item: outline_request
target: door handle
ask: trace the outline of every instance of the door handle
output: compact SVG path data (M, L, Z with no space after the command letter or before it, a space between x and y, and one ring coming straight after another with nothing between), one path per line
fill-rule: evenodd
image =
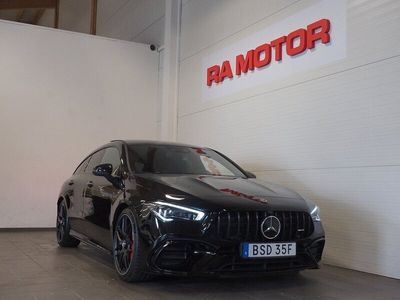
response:
M68 184L69 185L73 185L74 184L73 180L70 180Z
M93 188L93 182L91 181L90 180L87 184L87 186L91 188L92 186Z

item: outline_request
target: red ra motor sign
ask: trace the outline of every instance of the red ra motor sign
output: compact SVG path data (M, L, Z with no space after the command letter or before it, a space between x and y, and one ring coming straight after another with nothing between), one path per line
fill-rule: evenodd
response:
M219 66L219 64L208 67L207 72L206 84L210 87L215 84L222 83L227 78L233 78L234 74L238 76L251 70L260 69L267 66L275 61L278 62L282 61L283 51L289 56L295 56L315 48L318 42L325 44L329 43L331 39L330 33L331 23L329 19L321 19L311 23L304 28L300 28L289 33L289 34L278 37L269 42L260 45L253 49L248 50L246 54L242 53L236 55L235 61L225 60Z

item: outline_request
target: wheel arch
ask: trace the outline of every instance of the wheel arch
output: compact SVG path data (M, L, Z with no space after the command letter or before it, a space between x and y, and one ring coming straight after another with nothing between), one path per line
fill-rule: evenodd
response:
M68 196L64 197L65 196L60 196L58 199L57 204L57 208L59 204L64 200L66 201L67 207L68 209L70 206L70 200Z
M125 203L120 203L117 208L116 207L113 217L112 224L112 234L114 231L115 225L117 221L119 216L122 212L122 211L128 207L130 207Z

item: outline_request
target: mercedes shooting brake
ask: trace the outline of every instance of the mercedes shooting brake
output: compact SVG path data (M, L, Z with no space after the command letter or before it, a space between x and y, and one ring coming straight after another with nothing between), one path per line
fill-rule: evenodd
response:
M325 236L319 213L319 208L311 201L290 190L274 184L257 180L255 175L245 170L223 154L210 148L182 144L147 141L128 141L116 140L98 148L86 157L62 186L57 203L57 239L60 247L76 247L81 241L106 250L113 256L116 272L124 281L143 281L158 275L218 275L296 271L318 268L325 242Z

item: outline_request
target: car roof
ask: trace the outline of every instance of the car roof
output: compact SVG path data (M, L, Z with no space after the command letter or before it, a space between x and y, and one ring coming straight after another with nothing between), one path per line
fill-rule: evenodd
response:
M182 146L186 147L203 148L209 148L207 147L201 147L199 146L182 143L172 142L167 141L147 140L114 140L110 142L121 142L128 145L154 145L173 146Z

